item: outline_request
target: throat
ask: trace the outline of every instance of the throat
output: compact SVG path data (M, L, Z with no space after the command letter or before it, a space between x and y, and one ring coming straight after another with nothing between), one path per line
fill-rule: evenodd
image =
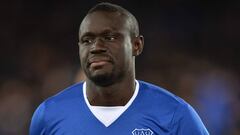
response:
M93 106L125 106L130 99L132 97L128 98L124 98L124 97L122 98L110 96L111 97L102 97L98 96L98 97L90 99L88 99L90 104Z
M137 80L131 87L121 86L114 86L106 88L107 87L92 87L88 85L85 83L85 95L90 105L95 106L125 106L131 99L138 88L139 86L134 84L138 84Z
M121 90L111 90L111 92L107 91L101 91L101 90L97 92L93 94L93 93L91 94L87 92L88 93L86 94L90 96L87 96L89 102L91 104L89 105L96 106L125 106L127 103L131 98L134 92L135 91L130 91L126 93L127 92L121 92Z

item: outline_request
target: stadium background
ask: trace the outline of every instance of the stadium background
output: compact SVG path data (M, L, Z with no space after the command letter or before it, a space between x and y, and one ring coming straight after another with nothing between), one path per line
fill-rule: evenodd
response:
M145 46L143 54L136 59L137 78L157 84L180 96L190 103L195 107L212 135L240 135L240 59L239 61L240 52L239 42L240 20L239 14L240 2L228 0L219 1L195 0L168 0L164 1L126 0L113 0L112 2L119 4L126 8L136 16L140 24L140 31L145 37ZM62 89L83 79L84 78L79 63L77 41L78 43L78 32L79 24L89 8L97 2L89 0L74 0L70 1L62 0L4 0L0 2L0 77L0 135L23 135L27 134L31 115L40 102Z

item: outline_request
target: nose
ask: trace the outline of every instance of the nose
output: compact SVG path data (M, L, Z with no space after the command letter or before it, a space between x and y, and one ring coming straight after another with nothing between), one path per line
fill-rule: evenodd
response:
M96 38L96 39L91 48L91 51L89 51L93 54L103 53L107 51L107 49L104 43L105 42L100 39L100 38Z

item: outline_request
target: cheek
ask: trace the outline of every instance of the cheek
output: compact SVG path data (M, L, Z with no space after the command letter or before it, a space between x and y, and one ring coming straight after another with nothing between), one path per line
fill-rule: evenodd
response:
M122 47L118 48L118 50L116 51L118 62L120 65L121 66L127 65L126 66L130 64L131 64L132 54L132 50L130 49L132 49L129 44L125 46L123 45Z
M129 44L126 44L123 50L123 53L125 54L123 54L126 60L129 61L132 57L132 47L131 43L127 43Z
M125 39L124 51L127 58L128 56L128 59L130 55L131 57L133 52L132 51L133 46L131 40L131 38L129 37Z
M87 53L87 49L83 47L79 47L79 55L81 63L82 64L86 61Z

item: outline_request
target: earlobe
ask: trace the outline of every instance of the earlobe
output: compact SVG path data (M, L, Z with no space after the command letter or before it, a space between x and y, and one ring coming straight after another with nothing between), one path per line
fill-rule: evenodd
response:
M133 44L133 56L137 56L141 54L143 49L144 43L144 38L141 34L140 36L135 37Z

